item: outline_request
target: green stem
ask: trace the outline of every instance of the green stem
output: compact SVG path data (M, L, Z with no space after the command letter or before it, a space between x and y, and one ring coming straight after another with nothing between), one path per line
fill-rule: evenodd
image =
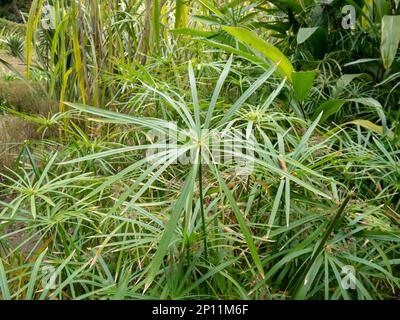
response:
M207 261L208 257L207 240L206 230L206 226L204 208L203 194L202 179L202 165L201 161L202 151L200 146L199 167L198 175L199 185L199 189L200 205L200 209L202 220L202 231L203 235L202 235L204 246L205 254L205 258Z
M333 219L328 226L323 238L306 266L299 279L295 288L293 296L295 300L300 289L303 285L306 277L309 271L313 265L315 261L323 249L328 239L332 232L341 220L345 209L352 196L351 192L345 199L336 214Z

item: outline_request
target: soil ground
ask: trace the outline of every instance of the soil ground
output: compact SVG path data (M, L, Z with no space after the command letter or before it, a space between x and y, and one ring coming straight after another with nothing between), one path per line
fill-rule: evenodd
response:
M37 114L46 115L50 107L46 102L35 93L24 81L19 79L4 65L0 63L0 104L10 107L20 112L31 114ZM26 140L37 138L36 125L13 115L5 114L0 109L0 169L11 165L15 160L20 151L21 147ZM0 51L0 58L7 62L21 74L25 74L25 65L18 59L9 55L5 51Z

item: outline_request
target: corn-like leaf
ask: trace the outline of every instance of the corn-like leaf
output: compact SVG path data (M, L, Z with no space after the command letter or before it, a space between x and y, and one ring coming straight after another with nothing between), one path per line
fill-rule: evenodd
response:
M255 33L246 29L239 27L232 27L224 26L223 29L230 34L236 38L259 52L264 56L272 63L276 65L281 74L285 77L292 83L292 74L294 69L291 63L287 57L276 47L261 38Z
M293 72L292 74L293 86L295 92L296 98L297 98L299 102L303 103L308 96L312 87L313 82L318 72L314 71L300 71L298 72Z
M393 63L399 46L400 40L400 15L395 16L384 16L382 20L381 41L381 53L383 61L384 67L387 69L389 69Z

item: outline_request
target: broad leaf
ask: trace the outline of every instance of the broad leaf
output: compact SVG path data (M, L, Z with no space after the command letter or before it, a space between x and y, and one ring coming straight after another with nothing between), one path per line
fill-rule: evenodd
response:
M218 32L206 31L199 30L195 29L187 28L178 28L180 29L176 29L170 30L170 32L176 34L187 35L195 37L203 37L207 38L212 37L218 34Z
M298 72L293 72L292 75L293 85L295 93L296 98L302 103L307 97L309 94L312 87L312 85L317 73L316 71L300 71Z
M358 125L366 129L374 132L383 136L384 132L383 126L380 126L375 124L368 120L358 119L357 120L351 121L344 124L342 125L355 124L353 125ZM394 135L393 132L389 132L388 135L389 138L393 138Z
M297 42L298 44L302 44L303 43L313 35L318 29L318 27L314 27L310 28L300 28L297 35Z
M276 65L283 76L288 78L291 83L292 81L292 74L294 69L291 63L287 57L277 48L271 44L261 38L255 33L246 29L238 27L229 27L226 26L222 27L225 31L252 48L256 50L266 57L270 62Z
M325 121L332 115L338 112L346 102L353 102L362 104L366 106L374 108L378 114L381 120L384 132L385 134L387 131L387 124L386 117L383 111L381 104L376 100L372 98L357 98L353 99L336 99L328 101L320 105L316 110L313 115L314 120L322 111L323 113L321 120L321 124Z
M332 115L339 111L340 109L347 101L346 99L334 99L336 100L331 100L324 103L319 106L314 113L313 118L313 119L317 118L320 113L323 112L323 114L320 121L322 123L325 121Z
M384 66L387 70L391 66L395 58L396 54L400 41L400 15L396 16L384 16L382 20L382 24L381 52L382 57Z

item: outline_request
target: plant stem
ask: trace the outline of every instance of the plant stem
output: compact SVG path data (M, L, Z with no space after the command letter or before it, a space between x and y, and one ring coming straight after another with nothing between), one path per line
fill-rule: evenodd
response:
M202 151L200 146L199 154L200 152L199 161L199 169L198 173L199 187L200 208L200 209L202 220L202 231L203 235L202 235L204 246L205 254L205 258L207 261L208 257L207 240L206 230L206 226L204 208L203 190L202 185L202 165L201 161Z
M314 263L317 258L323 249L325 244L332 232L339 223L342 218L345 209L353 194L351 192L345 199L341 205L339 209L333 219L328 226L326 231L322 239L307 265L299 278L293 294L295 300L299 291L302 286L307 275Z

